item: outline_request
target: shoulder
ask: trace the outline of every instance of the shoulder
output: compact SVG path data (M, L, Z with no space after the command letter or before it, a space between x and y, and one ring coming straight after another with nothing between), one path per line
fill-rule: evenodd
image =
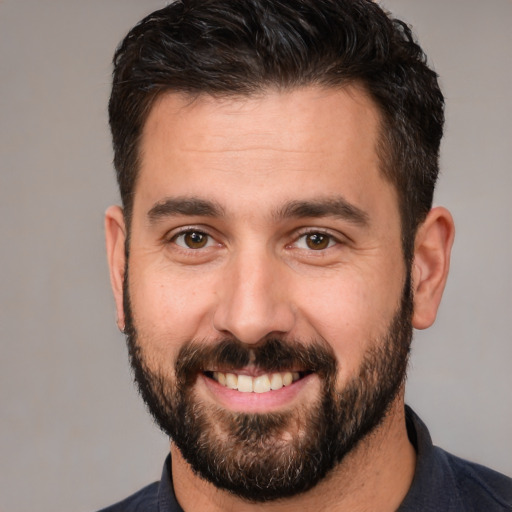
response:
M439 457L444 459L449 466L454 480L462 499L472 504L475 510L498 511L512 511L512 478L491 469L475 463L462 459L436 447Z
M103 509L99 512L155 512L158 510L158 498L159 482L156 482L147 486L120 502Z
M411 487L400 508L400 512L434 511L453 512L512 512L512 479L491 469L460 458L434 445L426 426L410 408L406 406L406 419L409 438L417 453L416 469Z
M161 480L147 486L120 502L104 509L98 512L183 512L178 503L175 497L172 482L172 475L171 470L172 466L171 459L169 454L164 464L162 472Z

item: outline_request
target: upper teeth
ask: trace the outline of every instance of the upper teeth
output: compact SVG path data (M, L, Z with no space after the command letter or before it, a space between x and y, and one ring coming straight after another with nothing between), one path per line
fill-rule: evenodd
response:
M237 390L241 392L247 392L264 393L273 390L278 390L285 386L289 385L293 382L299 379L299 372L288 372L265 374L256 377L252 377L248 375L218 372L213 372L213 378L222 385L231 389Z

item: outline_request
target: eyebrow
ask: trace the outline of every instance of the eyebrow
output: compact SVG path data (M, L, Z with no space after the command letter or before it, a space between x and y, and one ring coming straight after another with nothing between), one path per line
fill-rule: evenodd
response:
M151 223L155 223L164 218L175 215L217 217L222 216L224 212L221 206L211 201L192 197L182 198L184 197L177 197L175 198L167 198L154 205L149 211L147 215Z
M311 218L336 217L362 227L368 226L369 220L368 214L342 197L313 200L296 200L288 202L274 212L272 217L277 220L281 220L289 218ZM225 215L225 211L218 203L208 200L192 197L175 197L165 199L155 204L148 212L148 217L151 223L156 223L163 218L176 215L187 216L220 217Z
M299 201L292 201L286 204L276 212L276 218L284 219L285 218L309 218L336 217L362 227L368 226L369 221L369 217L367 213L346 200L342 197L329 198L316 200Z

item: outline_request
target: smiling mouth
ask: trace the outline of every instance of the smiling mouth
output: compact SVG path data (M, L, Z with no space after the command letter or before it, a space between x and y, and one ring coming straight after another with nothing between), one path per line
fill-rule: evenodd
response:
M224 387L244 393L266 393L279 390L284 387L289 386L309 374L311 372L303 372L291 371L267 373L256 376L252 376L245 374L239 374L230 372L208 371L203 373L209 378L215 381L219 384Z

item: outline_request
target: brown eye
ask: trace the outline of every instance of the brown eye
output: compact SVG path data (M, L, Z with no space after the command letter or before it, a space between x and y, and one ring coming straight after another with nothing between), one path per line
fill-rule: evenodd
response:
M200 249L205 247L210 243L210 238L207 234L197 231L188 231L177 235L174 239L174 241L178 246L189 249Z
M331 237L327 235L320 233L311 233L306 235L305 236L305 241L306 245L309 249L316 250L320 250L325 249L330 246L331 241Z

